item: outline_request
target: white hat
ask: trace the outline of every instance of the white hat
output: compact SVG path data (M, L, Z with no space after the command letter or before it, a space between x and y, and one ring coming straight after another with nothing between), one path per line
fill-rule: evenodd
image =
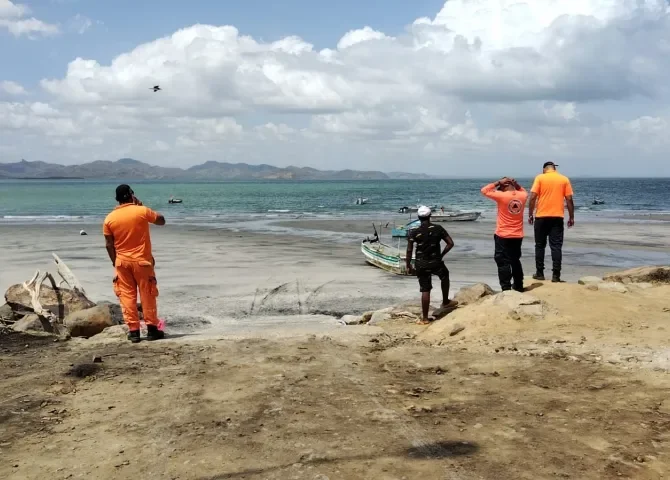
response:
M418 215L418 217L430 217L432 213L430 208L426 206L420 206L417 213Z

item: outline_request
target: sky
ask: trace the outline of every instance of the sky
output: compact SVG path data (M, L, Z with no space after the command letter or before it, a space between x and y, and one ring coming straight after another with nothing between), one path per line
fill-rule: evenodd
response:
M670 41L670 7L667 0L381 0L322 2L303 0L225 2L164 0L160 2L81 0L0 0L0 162L27 160L70 164L130 157L156 165L185 167L211 160L336 169L383 170L459 176L528 176L537 172L544 161L554 160L571 176L670 176Z

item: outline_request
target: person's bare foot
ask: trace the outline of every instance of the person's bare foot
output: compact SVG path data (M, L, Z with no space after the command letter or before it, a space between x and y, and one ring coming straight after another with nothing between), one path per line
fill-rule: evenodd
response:
M431 324L434 319L430 317L428 318L424 318L420 320L419 321L418 319L416 323L419 325L427 325Z

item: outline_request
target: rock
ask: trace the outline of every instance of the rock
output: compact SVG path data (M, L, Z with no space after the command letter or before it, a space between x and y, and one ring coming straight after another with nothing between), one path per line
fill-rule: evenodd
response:
M6 304L0 306L0 323L14 323L17 319L10 305Z
M452 329L449 334L450 336L454 336L461 332L466 328L460 324L456 323L452 328Z
M489 298L485 299L484 303L501 306L509 310L513 317L518 319L522 317L528 317L536 319L543 318L546 314L548 310L541 300L531 295L514 291L505 291Z
M364 313L361 318L362 318L362 323L367 323L371 320L372 316L374 313L374 311L370 311Z
M495 294L492 288L486 284L482 283L479 283L471 286L462 288L454 298L461 306L475 303L483 298Z
M113 305L104 304L72 313L65 318L64 324L72 337L83 337L88 338L103 332L105 328L119 324L118 318L115 318Z
M598 284L589 284L591 285L586 285L586 289L590 290L591 291L598 291Z
M578 283L581 285L595 285L599 284L603 282L603 279L599 277L593 276L587 276L579 279Z
M35 314L30 314L25 316L13 324L12 329L18 332L42 332L53 333L53 327L47 319L42 318Z
M101 363L103 362L102 357L98 355L94 355L92 359L92 362L95 363Z
M626 284L631 283L652 283L656 284L660 283L665 284L670 284L670 266L647 266L643 267L639 267L617 272L611 273L605 276L604 280L612 282L618 282Z
M126 341L127 337L128 329L126 325L114 325L106 328L100 333L91 338L89 342L95 341L101 343L114 343L118 341Z
M365 323L363 317L352 315L344 315L340 320L343 324L348 325L356 325L360 324Z
M597 285L599 291L610 291L618 293L627 293L628 291L627 287L623 283L615 282L603 282Z
M367 323L370 325L377 325L391 319L391 313L393 309L391 308L388 308L376 311L372 314L370 321Z
M79 295L72 290L59 288L54 289L46 283L41 286L39 300L43 308L50 311L57 316L59 320L62 320L71 313L94 307L94 303ZM10 286L5 295L6 301L15 313L24 314L34 313L29 292L20 284Z
M421 304L417 302L406 302L396 306L392 308L392 317L400 317L421 318L422 314Z

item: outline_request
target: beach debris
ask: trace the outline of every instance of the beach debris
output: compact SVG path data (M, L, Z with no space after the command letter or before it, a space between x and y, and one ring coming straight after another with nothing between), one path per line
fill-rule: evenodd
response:
M586 276L584 277L583 277L578 280L578 284L587 286L590 285L597 285L603 282L603 279L599 277L593 276Z
M89 309L97 305L87 298L84 288L68 266L53 252L53 259L57 266L57 273L63 280L57 285L54 276L49 272L40 272L38 269L30 280L21 284L16 284L9 287L5 293L6 305L0 308L1 324L12 324L14 331L27 332L44 332L69 337L70 333L66 327L64 322L66 318L76 312ZM120 313L114 317L121 317ZM67 288L61 288L65 284Z
M485 297L493 295L495 293L489 285L482 283L478 283L468 287L461 288L459 292L455 295L454 299L461 306L475 303Z
M87 235L87 232L83 229L82 230L81 229L79 233L82 237L83 236Z
M454 336L458 334L464 330L465 328L466 327L458 323L456 323L452 328L449 334L450 336Z
M101 363L103 362L102 357L98 355L94 355L92 359L92 362L95 363Z
M643 266L622 271L611 273L604 277L604 281L614 282L618 282L626 284L633 283L637 283L670 284L670 266Z

